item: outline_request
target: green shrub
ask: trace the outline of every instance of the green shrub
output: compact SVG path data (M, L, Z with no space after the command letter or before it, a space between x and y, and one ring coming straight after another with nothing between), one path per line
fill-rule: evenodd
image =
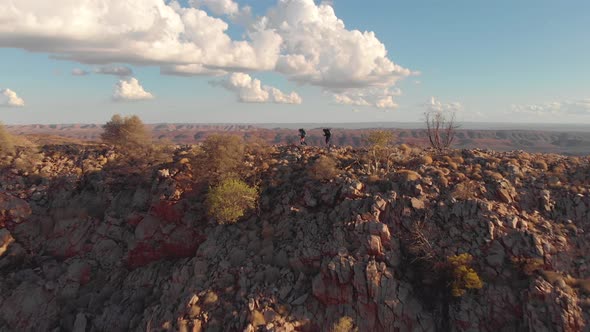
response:
M215 218L219 224L229 224L234 223L240 218L249 210L254 208L258 199L258 191L256 187L251 187L243 181L236 179L225 179L216 186L211 188L207 196L207 201L209 216Z
M451 289L451 295L455 297L461 297L470 289L482 289L483 284L479 276L475 270L469 266L474 258L469 254L465 253L459 255L449 256L447 259L451 269L451 281L450 285Z

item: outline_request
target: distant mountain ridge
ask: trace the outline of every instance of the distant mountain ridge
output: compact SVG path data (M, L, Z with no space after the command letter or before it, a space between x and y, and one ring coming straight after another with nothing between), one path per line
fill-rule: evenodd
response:
M229 133L242 136L246 139L259 138L271 144L296 143L298 138L296 129L302 127L307 129L309 145L321 145L323 141L321 129L327 127L333 128L333 143L341 146L350 145L358 148L363 145L363 137L369 130L377 128L395 130L398 144L402 143L423 146L428 144L426 133L419 123L392 123L328 124L311 123L291 124L199 124L184 123L173 124L163 123L159 124L148 124L154 138L182 144L190 144L200 142L208 136L217 133ZM495 124L499 128L493 128L493 124L462 123L462 128L457 131L456 148L483 148L501 151L518 150L537 152L583 155L590 154L590 125L539 125L538 129L530 125L510 125L515 127L509 130L508 124ZM102 124L55 124L51 125L36 124L32 125L6 125L7 129L13 133L26 136L36 136L38 142L43 142L43 136L54 136L72 140L99 141L102 130Z

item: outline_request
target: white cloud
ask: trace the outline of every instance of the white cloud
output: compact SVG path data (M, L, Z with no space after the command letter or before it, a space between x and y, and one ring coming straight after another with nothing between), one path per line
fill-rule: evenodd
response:
M225 79L215 84L220 84L228 90L236 92L240 102L261 103L270 102L288 104L301 104L302 100L300 96L297 93L293 92L286 94L274 87L267 86L263 86L260 80L252 78L250 75L243 73L233 73Z
M346 29L344 22L337 17L332 7L328 3L315 4L313 0L281 0L275 7L270 9L265 17L260 18L253 29L276 31L283 40L283 52L278 60L276 68L280 72L297 81L319 86L327 89L360 88L378 86L387 87L392 85L401 78L411 75L411 71L394 63L389 59L387 50L373 32Z
M248 40L234 41L226 33L229 24L220 19L209 16L205 11L195 8L183 8L175 1L153 0L60 0L59 4L34 0L4 0L0 13L0 47L13 47L54 54L55 58L65 59L94 64L121 63L165 65L183 65L196 64L214 68L241 68L251 70L272 70L278 58L281 39L271 31L249 34Z
M394 97L400 95L401 93L400 89L376 88L366 88L364 89L349 89L342 92L333 94L334 101L339 104L359 106L370 106L382 109L395 109L399 106L394 102Z
M152 99L155 97L150 93L145 91L136 78L131 77L126 79L122 79L116 84L114 93L112 97L114 101L135 101Z
M237 15L239 12L239 5L232 0L190 0L189 3L194 7L199 8L200 6L204 6L210 9L214 14L219 15Z
M103 66L96 69L94 73L108 75L121 76L119 77L129 76L133 75L133 72L131 68L124 66Z
M72 68L71 74L74 76L85 76L91 74L87 71L79 68L74 68L73 70Z
M434 97L431 97L431 98L428 102L424 104L424 106L427 112L459 112L463 110L463 105L459 102L444 103L438 100Z
M56 2L33 0L3 0L0 9L0 47L11 47L52 54L54 58L65 59L87 64L107 64L154 65L160 67L161 73L175 75L221 75L233 72L276 71L299 83L317 86L328 92L336 94L335 99L344 103L359 104L363 99L371 106L385 108L395 108L394 94L363 98L357 96L372 94L374 88L392 89L398 80L416 73L393 62L385 46L373 32L347 29L343 21L336 16L330 0L317 4L312 0L279 0L262 16L253 21L250 7L240 6L233 0L193 0L190 7L183 7L175 0L61 0ZM234 40L227 34L230 24L243 25L245 31L243 40ZM284 96L274 93L275 100L284 100Z
M4 89L0 89L0 106L5 107L21 107L25 105L25 101L21 98L13 91L10 89L6 88Z
M526 113L538 115L590 115L590 99L581 99L583 100L571 101L553 102L542 104L520 105L512 105L511 107L513 112L518 113Z

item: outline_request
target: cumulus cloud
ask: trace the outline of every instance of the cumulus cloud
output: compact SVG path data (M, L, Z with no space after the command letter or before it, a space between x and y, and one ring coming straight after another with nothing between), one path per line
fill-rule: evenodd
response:
M263 103L270 102L286 104L299 104L303 101L298 94L294 92L287 94L274 87L262 85L260 80L253 78L249 75L244 73L233 73L225 79L214 84L220 84L228 90L235 92L240 102L257 103Z
M96 68L95 73L99 74L110 75L118 76L122 77L129 76L133 75L133 72L131 68L124 66L103 66L103 67Z
M424 109L425 108L427 112L459 112L463 110L463 105L459 102L444 103L438 100L434 97L431 97L429 101L428 102L424 104Z
M25 105L25 101L21 98L13 91L10 89L6 88L4 89L0 89L0 106L5 107L21 107Z
M150 93L145 91L136 78L130 77L131 78L122 79L116 84L114 92L112 98L115 101L135 101L152 99L155 97Z
M74 68L73 70L72 68L71 74L74 76L85 76L91 74L87 71L79 68Z
M382 109L396 109L398 106L394 100L394 96L398 96L402 93L399 89L381 88L367 88L365 89L354 89L346 90L340 93L334 93L333 96L335 102L339 104L359 106L370 106Z
M193 7L197 8L201 6L204 6L210 9L214 14L219 15L235 15L239 13L239 5L232 0L190 0L189 2Z
M373 93L373 88L390 89L401 79L417 73L393 62L385 46L373 32L350 29L336 15L332 7L332 1L323 1L318 4L313 0L279 0L262 16L252 20L250 7L240 6L233 0L190 0L190 7L185 7L175 0L61 0L57 3L35 0L4 0L0 13L0 47L22 48L30 51L50 53L55 58L76 61L80 63L104 65L118 63L134 65L154 65L160 67L161 73L173 75L220 75L235 72L275 71L298 83L316 86L335 95L334 99L343 103L360 104L365 102L375 107L395 108L394 94L371 98L361 96ZM227 34L230 24L242 25L245 31L243 40L234 40Z
M590 115L590 99L581 99L583 100L571 101L553 102L542 104L520 105L512 105L511 107L513 112L518 113L525 113L539 115Z
M276 31L283 40L282 46L284 50L277 62L277 70L295 80L329 89L358 88L377 86L387 87L392 85L401 78L411 75L412 71L394 63L389 59L387 50L373 32L346 29L344 22L337 17L332 7L327 3L315 4L314 0L282 0L256 23L255 29Z

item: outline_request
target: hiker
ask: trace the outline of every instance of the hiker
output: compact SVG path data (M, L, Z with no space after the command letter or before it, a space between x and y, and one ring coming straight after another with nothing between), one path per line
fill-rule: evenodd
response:
M325 142L328 147L330 145L331 133L329 128L327 128L323 129L323 130L325 138Z
M299 129L300 139L300 145L307 145L307 143L305 141L306 133L304 129L302 128Z

